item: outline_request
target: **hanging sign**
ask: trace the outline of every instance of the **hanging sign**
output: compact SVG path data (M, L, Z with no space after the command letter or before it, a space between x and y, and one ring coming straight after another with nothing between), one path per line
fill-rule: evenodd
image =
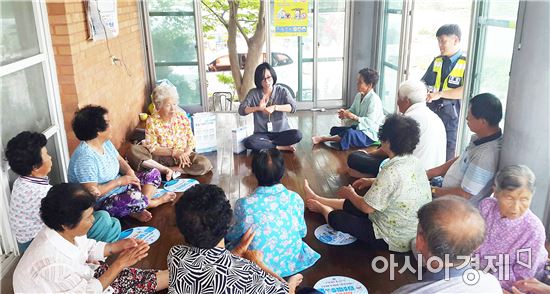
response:
M88 0L86 9L88 25L88 30L90 34L89 39L96 41L108 38L109 39L116 37L119 33L119 29L117 13L117 0Z

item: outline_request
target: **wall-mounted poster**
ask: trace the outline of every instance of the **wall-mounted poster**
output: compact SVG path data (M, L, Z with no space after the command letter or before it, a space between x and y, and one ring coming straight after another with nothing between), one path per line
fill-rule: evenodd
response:
M308 0L274 0L274 15L273 15L275 30L275 36L307 36L308 20Z
M90 34L89 39L96 40L104 40L106 37L110 39L119 35L119 30L117 12L117 0L89 0L87 3L87 12L88 26Z

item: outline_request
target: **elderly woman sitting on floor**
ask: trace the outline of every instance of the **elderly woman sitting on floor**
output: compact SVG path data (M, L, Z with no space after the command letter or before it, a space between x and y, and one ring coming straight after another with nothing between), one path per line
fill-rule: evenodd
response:
M41 202L40 215L45 225L33 241L19 262L14 272L13 285L15 293L103 293L152 293L167 288L168 276L168 271L144 270L129 267L146 257L149 246L144 241L132 239L125 239L109 244L89 239L86 236L94 221L93 210L95 203L95 197L78 184L59 184L52 187ZM104 263L97 265L100 261L113 254L119 254L109 267Z
M319 259L320 255L308 246L302 239L306 236L307 228L304 218L304 203L301 197L295 192L289 190L280 182L285 172L284 160L280 151L273 149L264 149L253 155L252 163L252 171L258 181L259 186L250 196L238 199L235 205L235 222L225 239L232 244L238 242L249 228L254 228L256 235L250 249L256 249L263 252L264 261L267 266L283 277L289 276L309 268Z
M156 110L147 120L146 124L145 139L141 145L132 145L127 156L129 162L133 169L139 171L152 168L156 168L166 175L167 180L171 179L174 171L185 174L196 176L206 174L212 169L212 165L207 158L194 152L195 144L195 140L192 131L190 121L183 110L178 107L179 96L175 87L167 84L162 84L153 89L152 98Z
M175 196L174 192L169 192L158 198L151 199L161 182L160 172L156 169L136 173L120 155L111 141L111 127L107 109L102 107L89 105L76 112L72 124L73 130L80 143L71 156L68 171L69 183L81 183L87 190L98 198L96 208L106 210L112 216L119 217L130 216L144 222L151 220L152 215L146 208L151 208L173 200Z
M369 68L364 68L359 71L357 78L357 93L351 106L349 109L342 109L338 110L338 116L347 126L335 126L330 129L330 136L312 136L312 144L316 144L329 141L332 142L338 142L337 149L346 150L355 147L367 147L378 140L378 131L384 120L383 106L380 97L373 91L379 79L378 73L374 70Z
M533 173L526 165L512 165L504 168L497 173L494 184L494 196L483 200L479 207L480 212L486 222L486 234L484 242L475 253L482 270L489 269L499 279L503 289L510 291L516 281L531 278L541 278L548 255L545 246L545 229L542 223L529 208L535 187L535 177Z
M51 188L48 175L52 167L52 159L46 147L47 139L43 134L34 132L24 131L8 141L5 154L10 166L11 170L20 175L14 182L10 199L9 214L9 222L17 240L20 253L23 253L44 225L40 217L40 202ZM93 213L95 221L88 233L88 238L109 243L118 239L121 229L119 220L110 216L106 211L99 210Z
M307 206L311 211L321 213L329 225L335 229L350 234L363 241L370 247L400 252L410 251L410 240L416 236L418 220L416 214L420 207L431 201L430 185L423 167L420 162L412 153L419 140L419 127L414 119L395 114L387 117L379 132L381 147L390 158L388 162L382 166L377 178L363 178L356 180L353 184L340 188L337 194L341 199L321 197L313 192L306 181L304 186ZM371 187L362 198L353 189L362 189Z

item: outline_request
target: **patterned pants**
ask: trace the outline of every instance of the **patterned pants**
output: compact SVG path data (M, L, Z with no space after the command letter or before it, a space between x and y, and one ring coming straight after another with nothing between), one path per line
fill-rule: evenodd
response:
M97 205L96 209L106 210L111 216L122 217L129 215L131 213L138 213L144 210L148 205L148 199L136 186L129 185L126 191L119 194L112 195L102 201ZM153 168L153 169L136 173L136 174L142 186L149 184L158 188L161 182L161 175L158 169Z
M156 292L157 284L157 278L156 276L157 270L145 270L134 268L127 268L122 271L119 274L110 285L114 290L114 293L134 293L138 294L145 293L152 293ZM95 271L94 277L97 279L107 271L109 267L106 263L102 263Z

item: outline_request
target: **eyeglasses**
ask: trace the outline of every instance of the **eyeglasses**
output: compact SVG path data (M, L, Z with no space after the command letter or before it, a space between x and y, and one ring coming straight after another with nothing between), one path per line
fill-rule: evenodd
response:
M268 77L264 77L262 80L266 81L272 79L272 76L266 76Z

